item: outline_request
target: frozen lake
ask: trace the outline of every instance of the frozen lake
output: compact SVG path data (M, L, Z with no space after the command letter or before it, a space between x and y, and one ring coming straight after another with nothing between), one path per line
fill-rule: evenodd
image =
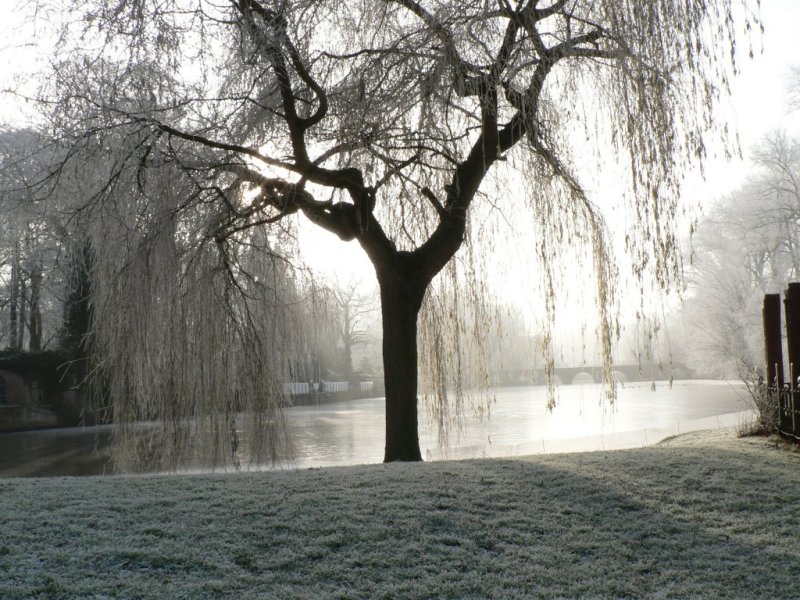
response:
M558 403L553 412L546 409L547 389L541 386L501 388L490 391L495 398L489 419L474 418L468 406L460 433L452 432L449 449L438 448L435 431L421 410L421 446L425 459L523 455L536 453L608 449L643 446L681 432L732 425L743 418L741 413L750 409L743 386L739 383L710 381L675 381L671 388L660 381L653 390L650 383L625 384L613 407L604 401L601 385L561 386L557 391ZM383 454L384 432L384 410L382 397L288 408L287 414L295 444L295 458L287 465L300 468L381 462ZM110 426L81 429L63 429L0 435L0 476L31 475L86 475L112 472L107 450Z
M651 383L633 383L619 389L618 398L613 407L603 400L602 386L598 384L560 386L557 390L558 405L550 412L547 408L547 388L542 386L510 387L491 390L495 398L490 418L481 420L467 414L460 435L453 433L448 450L437 449L436 432L421 410L420 441L425 459L516 455L551 452L607 449L642 446L675 434L701 428L711 428L733 424L737 417L718 419L719 415L730 415L749 410L743 385L738 382L701 381L676 381L670 388L666 382L658 382L654 391ZM384 436L384 412L382 399L366 399L291 409L291 420L297 445L296 466L305 467L382 461Z

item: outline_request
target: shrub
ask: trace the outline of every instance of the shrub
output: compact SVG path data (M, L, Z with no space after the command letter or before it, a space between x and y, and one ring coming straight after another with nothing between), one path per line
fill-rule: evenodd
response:
M741 436L760 435L770 435L777 432L779 424L780 392L774 388L768 387L753 367L742 379L747 389L747 398L755 412L754 418L739 425L737 433Z

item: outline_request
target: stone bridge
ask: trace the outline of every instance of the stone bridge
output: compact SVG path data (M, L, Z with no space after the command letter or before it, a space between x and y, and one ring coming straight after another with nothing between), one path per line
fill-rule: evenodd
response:
M613 365L611 369L612 377L619 383L664 380L668 380L671 376L676 379L687 378L690 374L688 369L683 365L678 363L662 366L649 364L627 364ZM582 366L555 367L553 373L556 384L561 385L601 383L603 378L603 366ZM543 384L547 382L547 376L543 367L538 369L504 370L497 373L497 383L501 385L520 384Z

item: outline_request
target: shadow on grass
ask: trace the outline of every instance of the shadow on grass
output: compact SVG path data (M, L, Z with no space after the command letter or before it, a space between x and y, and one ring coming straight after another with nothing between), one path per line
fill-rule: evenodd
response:
M530 460L501 460L377 466L310 471L212 476L90 478L82 480L15 480L2 483L2 519L23 508L25 497L34 498L25 517L8 520L3 532L8 553L0 555L0 597L46 596L54 589L67 596L216 596L294 598L451 598L620 597L795 598L800 556L796 535L800 497L800 459L761 447L740 452L703 448L651 448L634 451L540 457Z

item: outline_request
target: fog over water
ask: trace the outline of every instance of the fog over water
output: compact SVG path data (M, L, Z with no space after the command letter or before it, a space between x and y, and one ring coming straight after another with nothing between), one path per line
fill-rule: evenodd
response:
M444 450L437 448L436 430L421 411L421 446L424 457L429 459L519 455L533 453L641 446L694 427L692 422L749 410L743 385L733 382L699 381L677 381L671 387L665 382L659 382L653 391L651 382L627 384L619 390L617 402L612 407L604 398L601 384L559 386L558 403L551 413L547 408L547 388L543 386L508 387L491 390L496 399L489 418L482 420L468 415L464 420L462 432L452 434L451 447ZM297 454L294 464L299 467L324 466L382 461L384 435L382 399L367 399L291 409L290 419L297 444ZM718 426L715 420L699 424L704 427Z
M743 417L735 414L749 409L743 385L732 382L698 381L677 381L671 386L659 381L654 391L649 383L627 384L619 390L618 400L613 407L603 400L602 386L595 384L558 387L558 406L551 412L546 409L547 389L543 386L510 387L491 390L496 399L489 420L466 416L460 434L453 433L450 449L437 448L435 429L421 411L421 448L426 459L524 455L537 453L609 449L642 446L671 435L701 428L712 428L734 424ZM375 463L382 461L384 438L384 398L372 398L287 408L287 416L295 446L295 457L283 466L300 468ZM106 426L82 429L63 429L0 435L0 476L111 474L114 470L107 453L111 427ZM190 470L204 471L203 465L193 465ZM247 458L244 454L241 462L248 468Z

